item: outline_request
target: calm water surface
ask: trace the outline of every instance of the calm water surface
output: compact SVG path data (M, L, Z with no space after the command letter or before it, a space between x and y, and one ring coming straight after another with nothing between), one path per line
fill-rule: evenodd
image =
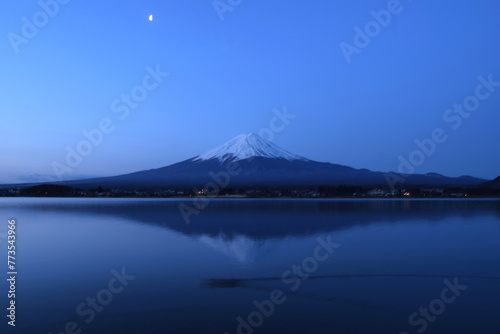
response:
M90 199L0 199L0 246L7 262L7 219L16 218L17 236L16 328L7 325L6 310L8 285L4 279L0 285L2 310L0 333L155 333L396 333L500 333L500 202L485 200L219 200L214 200L187 224L177 208L182 200ZM2 270L7 276L6 262Z

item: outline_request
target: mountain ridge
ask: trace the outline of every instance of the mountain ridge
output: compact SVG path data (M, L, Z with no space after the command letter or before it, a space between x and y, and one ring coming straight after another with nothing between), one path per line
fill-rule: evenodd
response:
M480 185L482 186L494 189L500 189L500 176L499 176L494 179L490 181L488 181Z
M337 186L341 185L389 188L387 173L365 169L357 169L347 166L325 162L319 162L307 159L285 150L256 134L251 133L240 135L213 149L189 159L163 167L135 172L116 176L57 182L55 184L70 186L75 188L88 189L95 188L99 186L111 189L172 189L201 188L208 184L216 182L221 187L292 187ZM471 176L449 177L434 173L423 174L399 175L404 176L404 181L396 186L400 188L414 186L435 187L477 186L489 181Z

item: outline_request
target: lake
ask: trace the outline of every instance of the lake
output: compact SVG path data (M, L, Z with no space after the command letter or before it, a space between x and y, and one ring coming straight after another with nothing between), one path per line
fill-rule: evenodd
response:
M3 314L0 333L149 333L342 333L451 333L500 333L500 200L307 200L213 199L196 209L187 222L179 210L179 204L192 205L191 201L176 199L111 199L1 198L0 203L0 246L4 255L3 273L7 277L7 221L14 218L16 223L16 327L7 325L8 283L4 279L0 285Z

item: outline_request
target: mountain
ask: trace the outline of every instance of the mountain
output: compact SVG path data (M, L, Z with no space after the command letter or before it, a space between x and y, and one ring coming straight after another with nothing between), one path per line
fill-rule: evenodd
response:
M251 133L238 136L226 143L207 152L187 160L161 168L142 171L118 176L75 181L60 182L60 184L86 189L101 186L105 188L154 189L170 189L192 187L202 188L211 182L223 187L296 186L327 186L340 185L373 186L388 187L385 172L375 172L365 169L355 169L347 166L313 161L291 153L277 146L256 134ZM466 176L451 178L435 173L405 175L403 183L396 186L405 187L417 185L422 186L468 186L477 185L487 180Z
M491 181L486 182L480 185L483 186L481 187L496 189L500 189L500 176Z
M221 163L228 161L237 161L247 159L254 157L258 157L274 159L284 159L290 161L309 161L309 160L291 153L278 147L272 143L253 133L243 134L236 137L224 144L216 148L194 158L194 161L199 161L216 159Z

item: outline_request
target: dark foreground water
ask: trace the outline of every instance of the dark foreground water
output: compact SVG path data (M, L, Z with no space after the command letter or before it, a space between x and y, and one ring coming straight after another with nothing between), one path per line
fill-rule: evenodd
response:
M213 200L187 223L179 211L180 200L0 199L0 239L2 276L7 277L7 219L15 218L17 226L16 328L7 325L8 285L5 278L0 285L1 316L0 333L155 333L378 333L500 333L500 201L421 200Z

